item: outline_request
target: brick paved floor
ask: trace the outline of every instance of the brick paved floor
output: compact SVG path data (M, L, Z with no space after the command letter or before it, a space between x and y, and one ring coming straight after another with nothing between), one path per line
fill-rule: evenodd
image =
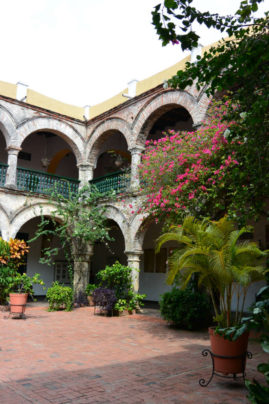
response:
M201 357L201 350L209 346L207 333L195 333L171 329L160 318L141 315L109 318L93 315L92 308L80 308L69 313L63 312L48 313L45 307L29 307L27 311L27 320L6 319L6 313L0 312L0 404L65 404L110 403L124 404L143 403L147 404L178 403L220 404L247 403L246 392L242 383L233 381L229 382L215 378L207 388L199 387L198 380L202 377L208 379L211 367L210 358ZM266 360L257 343L250 343L250 347L255 357L247 364L247 373L249 377L257 376L256 367L259 362Z

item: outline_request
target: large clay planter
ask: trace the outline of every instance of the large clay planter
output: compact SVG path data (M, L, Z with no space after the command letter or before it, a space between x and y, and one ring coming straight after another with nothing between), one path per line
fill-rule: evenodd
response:
M13 313L20 314L24 314L26 306L28 295L27 293L21 293L23 294L17 293L11 293L9 294L10 300L10 312Z
M221 336L215 333L215 328L210 326L209 331L211 346L211 350L214 355L218 355L213 357L215 371L226 375L231 374L235 375L236 374L245 372L245 363L247 355L247 350L249 333L247 332L240 336L236 341L232 341L225 339Z

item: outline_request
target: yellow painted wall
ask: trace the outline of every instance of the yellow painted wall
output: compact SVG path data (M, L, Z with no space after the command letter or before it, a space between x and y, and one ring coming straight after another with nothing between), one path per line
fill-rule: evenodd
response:
M177 70L184 69L186 62L190 61L190 55L179 62L172 66L156 74L137 83L136 92L136 96L137 96L161 84L166 80L167 80L177 73ZM90 118L93 118L121 104L127 101L128 99L122 96L123 92L128 94L128 87L115 96L97 105L91 106L90 111Z
M16 85L14 84L9 83L1 81L0 82L0 95L6 96L12 98L16 99Z
M90 107L90 118L94 118L94 117L99 115L127 101L128 100L127 98L122 96L123 93L128 93L128 89L126 88L116 95L105 101L96 105Z
M83 120L84 108L71 105L67 104L41 94L33 90L29 89L27 91L27 103L52 111L78 119Z
M190 61L190 55L189 55L174 65L150 77L138 82L137 85L136 91L136 95L139 95L161 84L163 84L164 81L169 79L176 74L178 70L181 70L185 68L186 62Z

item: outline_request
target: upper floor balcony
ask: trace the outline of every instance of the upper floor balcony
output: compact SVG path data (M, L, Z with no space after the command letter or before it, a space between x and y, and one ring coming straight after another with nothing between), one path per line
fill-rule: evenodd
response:
M102 193L111 191L115 191L117 193L126 192L130 185L130 171L126 170L127 171L119 171L99 177L96 178L90 181L90 184L94 185L97 189L98 191Z
M77 193L79 186L79 180L31 169L28 169L17 167L17 189L19 190L36 194L51 195L52 191L54 191L67 198L70 193ZM90 180L90 184L92 184L102 193L112 191L118 193L127 191L130 185L130 171L119 171ZM0 186L4 188L8 165L0 163Z
M56 175L36 170L32 170L18 167L17 170L17 189L20 190L39 194L50 195L54 191L67 198L70 193L77 193L79 185L79 181L75 179Z

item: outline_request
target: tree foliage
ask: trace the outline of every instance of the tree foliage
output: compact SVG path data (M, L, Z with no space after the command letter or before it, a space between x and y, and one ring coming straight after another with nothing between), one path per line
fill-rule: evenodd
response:
M249 186L246 194L247 202L252 199L255 205L250 213L252 217L263 213L265 197L269 195L269 176L268 172L269 160L268 132L269 126L269 80L269 57L268 12L261 18L256 18L254 14L262 0L243 0L234 15L223 16L206 12L201 12L192 6L192 0L167 0L156 6L153 12L153 23L164 46L170 43L181 45L182 50L191 50L199 45L199 36L192 28L192 24L196 22L209 28L214 28L229 36L215 44L194 63L187 63L185 70L181 70L167 82L172 87L184 90L189 86L195 85L199 90L203 90L210 96L219 96L230 90L233 101L239 108L230 111L229 115L225 119L237 121L238 125L234 125L228 133L227 141L240 141L245 145L241 149L240 161L247 173ZM238 172L238 189L243 185ZM240 205L245 203L244 197Z
M111 240L109 233L109 229L106 225L106 215L105 217L106 207L103 203L106 197L113 195L101 193L89 186L85 186L79 190L76 194L70 193L68 199L60 194L53 192L51 202L55 207L51 217L42 216L41 220L34 238L28 242L32 242L43 235L49 241L49 246L43 250L43 256L40 261L49 265L51 265L54 257L58 255L59 251L58 247L54 248L50 243L54 237L58 237L61 245L60 248L64 253L66 259L72 273L74 255L84 254L88 245L98 241L104 241Z

